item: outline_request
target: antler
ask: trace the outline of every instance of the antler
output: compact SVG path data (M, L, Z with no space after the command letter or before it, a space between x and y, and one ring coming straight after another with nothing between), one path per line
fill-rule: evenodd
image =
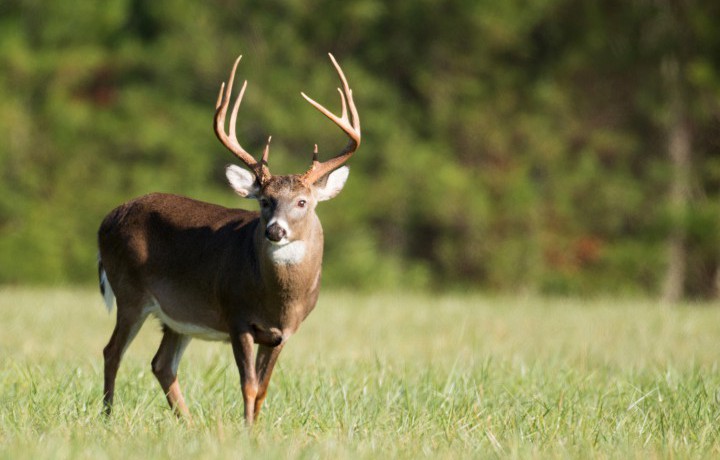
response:
M348 83L344 74L333 55L329 53L330 58L339 76L342 83L342 90L338 88L341 97L342 105L342 113L340 118L321 105L309 97L305 93L301 93L304 98L319 111L331 120L337 125L348 135L350 139L346 147L336 156L324 162L318 162L317 144L315 146L311 168L302 176L303 181L309 184L312 184L329 172L335 170L343 164L352 156L359 146L361 141L360 121L352 96L352 91L349 87Z
M259 164L239 143L236 136L236 127L237 113L247 85L247 80L245 80L238 96L236 100L232 111L229 125L230 129L229 136L225 131L225 118L231 97L236 70L242 56L239 56L236 60L231 71L228 82L227 89L225 89L225 82L222 83L216 104L216 112L214 118L214 128L217 138L254 173L261 185L271 177L267 164L270 138L263 154L262 160Z

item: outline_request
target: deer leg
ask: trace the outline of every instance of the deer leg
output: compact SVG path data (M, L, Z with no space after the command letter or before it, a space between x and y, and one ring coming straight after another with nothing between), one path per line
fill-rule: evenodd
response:
M180 388L177 378L177 371L180 360L186 348L190 341L190 337L178 333L163 325L163 338L156 354L152 361L152 369L153 373L159 382L171 408L178 417L184 417L189 419L190 415Z
M267 394L267 391L272 372L278 357L285 343L283 343L275 347L271 347L259 345L256 362L255 366L258 378L258 390L254 407L254 414L256 418L260 411L265 398Z
M254 364L252 360L253 354L254 339L249 331L231 334L231 341L235 358L240 374L241 385L244 402L244 411L245 420L248 425L252 425L254 418L254 411L256 398L258 390L258 383Z
M121 305L118 301L118 307L117 322L109 342L103 351L104 359L104 392L103 401L105 414L110 416L114 397L115 382L120 362L127 348L139 331L146 317L139 309L137 314L125 314L121 313ZM123 312L136 310L129 309L122 309Z

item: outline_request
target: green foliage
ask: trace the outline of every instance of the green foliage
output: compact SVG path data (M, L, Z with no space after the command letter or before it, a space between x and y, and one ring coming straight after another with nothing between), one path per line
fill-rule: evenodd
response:
M250 80L238 127L245 147L258 154L269 134L273 134L272 170L281 173L299 172L307 165L314 142L326 158L345 144L342 135L298 96L301 89L322 102L336 104L335 77L324 55L330 50L339 58L353 86L363 121L363 146L351 163L353 173L343 194L321 210L327 236L326 283L360 288L399 285L555 292L656 292L665 268L664 240L674 227L687 227L690 263L689 293L711 294L718 265L717 205L720 192L717 119L720 112L720 34L711 19L718 8L713 2L675 3L609 3L562 0L489 2L464 0L397 2L362 0L340 4L328 0L218 2L114 0L102 3L11 0L0 9L0 236L0 283L84 283L94 279L95 231L104 214L123 201L151 191L173 192L237 207L237 201L223 184L222 167L232 159L214 139L211 123L216 93L237 53L245 54L238 76ZM671 178L665 144L670 108L661 76L669 57L679 57L693 135L694 203L686 216L673 217L665 202Z

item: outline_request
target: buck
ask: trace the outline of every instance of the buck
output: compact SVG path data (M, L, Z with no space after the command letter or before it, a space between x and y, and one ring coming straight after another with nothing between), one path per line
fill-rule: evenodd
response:
M334 198L342 189L350 172L345 163L359 147L361 140L360 121L346 77L334 57L329 55L341 81L342 114L338 117L302 92L308 102L337 125L350 139L340 154L320 163L316 144L310 168L302 175L272 175L268 167L269 139L259 163L242 147L236 137L237 113L247 85L246 80L236 99L229 121L229 135L225 129L225 120L232 94L233 83L240 57L235 61L227 85L221 84L214 119L214 129L218 138L249 170L233 165L227 166L226 175L230 185L241 197L258 200L260 212L227 208L175 195L156 193L137 198L116 208L105 217L98 231L100 287L110 312L115 301L117 308L117 321L109 342L104 349L104 408L106 415L111 413L117 372L124 353L148 316L152 314L162 322L163 337L151 365L170 406L178 416L190 417L177 378L178 364L191 338L230 341L239 371L246 423L251 424L260 412L274 366L283 347L315 306L319 295L323 249L323 230L315 210L317 203Z

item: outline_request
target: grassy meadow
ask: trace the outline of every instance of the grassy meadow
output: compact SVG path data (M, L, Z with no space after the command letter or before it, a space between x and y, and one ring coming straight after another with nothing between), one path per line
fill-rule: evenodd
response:
M720 309L713 305L663 307L647 300L558 300L529 297L490 297L478 295L420 295L407 292L364 295L325 291L318 306L282 353L263 412L252 430L244 429L238 374L228 344L193 341L180 366L180 380L194 418L192 425L174 419L149 368L160 338L157 320L149 320L125 356L117 381L115 412L109 420L101 416L102 350L114 326L114 314L108 315L97 292L87 289L4 288L0 290L0 458L265 458L484 458L491 457L700 458L720 456Z

